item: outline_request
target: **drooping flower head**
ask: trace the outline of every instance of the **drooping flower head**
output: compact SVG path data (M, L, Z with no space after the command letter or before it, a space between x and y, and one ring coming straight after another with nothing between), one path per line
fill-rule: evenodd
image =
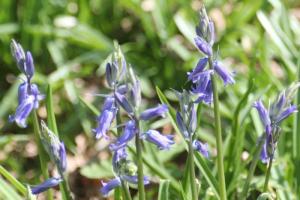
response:
M31 80L34 74L34 65L32 56L29 51L25 54L23 49L21 45L12 39L11 46L11 51L14 58L20 71L26 76L26 80L19 86L18 93L18 106L14 115L9 115L9 122L15 122L20 127L24 128L27 126L26 122L27 118L30 114L33 109L37 109L39 107L39 103L44 97L44 95L41 95L36 84L31 84Z
M36 186L31 187L31 193L35 195L39 194L49 189L59 185L59 183L63 181L59 176L59 178L53 177L48 179L42 183Z
M170 149L170 146L174 144L173 137L175 136L171 135L163 135L157 131L155 130L148 130L148 131L143 134L142 134L141 138L146 140L154 144L161 150L168 149L166 150Z
M274 152L276 148L281 129L280 128L280 123L292 114L298 111L296 105L291 104L294 97L299 86L300 88L300 82L296 83L293 83L290 87L279 94L275 101L271 104L270 109L266 109L261 100L254 102L253 106L258 112L261 121L265 129L266 135L261 154L261 159L263 163L267 163L271 157L273 157Z

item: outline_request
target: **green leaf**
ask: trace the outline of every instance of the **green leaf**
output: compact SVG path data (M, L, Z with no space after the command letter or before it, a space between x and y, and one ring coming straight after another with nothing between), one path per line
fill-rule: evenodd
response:
M111 162L107 160L100 162L98 161L89 163L88 165L84 166L80 169L80 174L88 178L92 179L96 179L112 177L114 176L112 169Z
M56 134L58 135L58 131L55 117L53 106L53 105L52 88L50 84L48 85L46 101L47 118L48 127Z
M0 177L0 198L1 200L3 196L3 200L5 199L6 200L22 200L23 198L8 184Z
M159 191L158 196L158 200L169 200L169 189L170 181L168 180L160 180Z

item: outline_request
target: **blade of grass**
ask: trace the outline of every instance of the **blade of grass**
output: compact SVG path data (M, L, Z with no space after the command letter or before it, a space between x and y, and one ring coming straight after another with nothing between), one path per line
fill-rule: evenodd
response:
M170 181L168 180L160 180L160 183L158 196L158 200L169 200L169 189Z

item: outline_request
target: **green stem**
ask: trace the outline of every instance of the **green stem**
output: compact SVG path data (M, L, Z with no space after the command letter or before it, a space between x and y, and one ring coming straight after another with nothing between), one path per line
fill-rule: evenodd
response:
M252 178L258 161L260 157L260 153L262 149L264 142L265 137L264 137L260 139L258 146L259 147L255 149L254 156L250 166L249 172L243 188L243 190L240 196L240 199L246 199L249 188L250 183Z
M268 184L270 176L271 169L272 167L273 159L273 155L271 155L269 160L268 167L266 175L265 180L263 191L263 192L267 192L268 188Z
M39 123L38 119L37 112L35 109L32 114L33 116L33 122L34 132L36 143L38 147L38 151L40 163L41 168L44 179L47 180L49 177L47 165L47 157L46 153L43 148L41 143L40 136L41 132L40 131ZM47 199L49 200L53 200L53 194L52 190L48 190L47 193Z
M121 181L123 192L122 192L124 200L132 200L131 195L129 190L128 185L125 181L121 180Z
M71 191L67 180L68 180L66 175L61 175L61 176L63 180L60 184L60 188L62 196L64 200L71 200L73 199L71 195L71 194L70 190Z
M18 191L24 195L26 195L27 191L26 187L21 183L12 175L3 167L0 164L0 174L8 180Z
M194 163L194 150L192 144L192 136L190 136L188 144L190 145L188 145L189 151L189 157L188 162L189 160L190 174L191 182L192 198L193 200L197 200L198 198L198 194L196 184L195 168Z
M217 155L217 160L218 174L219 182L220 196L221 200L225 200L227 199L225 183L224 167L223 160L223 151L221 125L219 107L219 102L218 93L217 82L215 77L213 73L211 76L212 87L213 93L214 113L215 123L216 135ZM209 58L209 63L210 69L213 69L212 57Z
M140 138L140 125L138 120L136 118L135 120L136 124L138 128L137 133L135 138L136 146L137 163L138 171L138 186L139 196L139 200L145 200L144 181L143 169L142 152L142 144Z

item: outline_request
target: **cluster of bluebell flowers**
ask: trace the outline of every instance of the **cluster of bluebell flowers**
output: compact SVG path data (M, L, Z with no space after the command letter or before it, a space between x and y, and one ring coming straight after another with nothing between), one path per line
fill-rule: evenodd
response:
M293 83L289 88L283 91L278 95L276 99L271 105L268 109L264 106L262 100L260 99L253 103L253 107L257 110L265 130L265 137L263 146L260 157L262 162L265 163L273 159L274 153L280 134L281 130L280 125L281 122L292 114L298 111L296 105L292 105L292 101L295 94L297 90L300 85L300 83Z
M136 138L147 141L156 145L160 150L169 149L173 143L174 145L173 136L169 135L164 135L155 130L149 130L143 133L140 133L139 125L140 121L147 121L160 116L164 117L168 109L166 105L159 105L156 107L148 109L140 113L141 93L140 83L131 66L128 66L119 46L116 46L116 51L113 53L111 62L106 65L106 78L108 85L111 90L111 94L107 95L99 95L101 96L105 96L105 100L101 110L101 114L97 117L98 126L93 131L97 139L102 138L109 140L111 140L107 133L116 117L117 114L120 114L120 108L123 108L129 119L127 122L121 124L117 124L117 127L123 127L123 133L116 138L109 146L109 148L113 154L113 158L112 162L115 178L106 183L102 182L103 186L100 191L105 197L113 189L121 185L122 181L125 181L132 184L138 184L137 167L132 161L128 160L126 149L129 142ZM145 175L143 184L149 184L149 178Z
M234 84L235 82L233 77L233 73L229 72L223 65L220 61L213 57L213 48L215 41L215 32L214 25L213 21L208 18L205 8L203 7L200 12L200 20L199 24L196 28L196 36L194 39L195 44L199 51L201 51L205 56L199 60L195 68L190 72L188 72L188 80L193 82L193 84L191 92L199 97L195 102L198 103L203 102L207 104L211 104L213 100L213 96L211 76L214 72L222 79L225 85L230 84ZM209 69L205 69L207 65L211 65Z
M25 79L18 89L18 106L14 115L9 115L9 122L15 122L20 127L25 128L27 125L26 120L30 114L33 109L37 109L39 106L39 101L43 99L45 95L41 95L36 84L31 83L31 80L34 74L35 69L34 68L34 64L32 56L28 50L25 55L25 53L21 45L14 40L12 40L11 45L11 51L14 58L17 64L18 69L25 75Z
M189 92L185 90L181 93L177 91L176 90L176 94L179 100L180 106L180 111L177 111L176 115L176 119L178 127L184 139L192 143L194 149L199 152L205 157L209 156L207 143L202 143L201 141L195 140L193 139L193 135L194 135L197 128L197 115L195 105L191 98L192 98Z

